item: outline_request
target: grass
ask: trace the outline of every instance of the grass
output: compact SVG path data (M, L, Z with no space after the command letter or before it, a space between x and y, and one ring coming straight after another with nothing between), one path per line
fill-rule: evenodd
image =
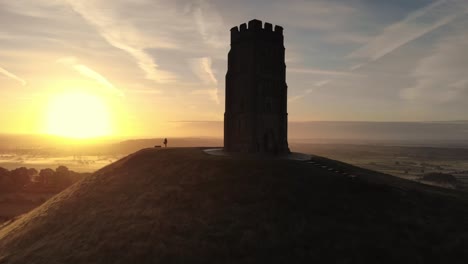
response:
M0 225L5 222L9 221L21 215L30 211L43 203L57 193L38 193L18 192L14 192L10 193L9 192L5 193L0 193Z
M295 263L308 261L339 263L466 263L468 256L465 250L468 240L468 199L464 193L428 186L319 157L312 158L321 166L296 161L261 158L237 158L209 156L196 148L175 149L144 149L102 169L47 201L43 205L10 224L0 229L0 263ZM358 176L351 178L333 170Z

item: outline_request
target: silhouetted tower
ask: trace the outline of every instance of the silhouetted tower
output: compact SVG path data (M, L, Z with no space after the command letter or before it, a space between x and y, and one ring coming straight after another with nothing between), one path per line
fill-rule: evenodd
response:
M231 29L231 48L228 54L228 70L226 76L226 95L224 125L224 147L226 151L243 152L258 152L285 153L289 152L287 137L287 95L286 72L283 30L282 26L275 26L273 31L273 24L267 23L262 27L262 21L256 20L250 20L247 27L245 23Z

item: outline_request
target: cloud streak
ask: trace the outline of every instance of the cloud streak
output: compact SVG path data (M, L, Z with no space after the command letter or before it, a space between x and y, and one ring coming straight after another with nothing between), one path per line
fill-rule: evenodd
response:
M433 103L445 103L459 100L464 101L468 93L468 78L466 74L468 71L468 56L465 49L468 45L468 38L462 34L458 36L441 39L432 54L420 60L411 75L417 80L414 86L401 90L400 95L403 99L410 101L419 101Z
M153 59L145 50L150 47L174 48L175 44L171 41L167 39L158 39L157 41L151 42L136 29L132 25L126 24L117 18L110 8L103 8L98 6L92 1L69 0L68 2L72 8L86 20L90 25L94 26L100 35L111 45L126 52L135 59L140 69L144 72L147 79L162 83L170 82L176 80L175 74L160 69L159 65L156 64Z
M0 68L0 73L11 79L12 79L18 82L22 85L24 86L28 83L23 79L21 78L7 70L1 67Z
M425 7L411 13L404 19L385 28L380 35L377 36L361 47L347 56L350 58L362 58L371 61L375 61L392 52L406 44L427 34L451 22L457 17L466 11L460 7L459 1L439 0ZM353 70L359 69L363 64Z
M427 0L402 4L402 1L361 1L293 0L289 2L277 0L236 1L188 0L167 1L161 0L31 0L1 1L0 24L9 26L0 29L0 65L0 77L5 84L14 85L25 84L24 77L40 95L52 87L71 85L70 77L117 102L128 103L125 107L132 115L147 121L159 117L149 111L165 111L164 117L181 116L198 119L206 118L216 111L219 119L224 99L224 78L229 41L229 28L255 18L284 26L291 120L314 118L320 115L325 119L352 119L356 117L369 120L426 119L467 118L466 107L462 104L468 97L465 60L467 42L453 36L467 36L468 16L461 15L466 11L467 0ZM1 93L31 94L28 88L11 91L3 89ZM116 95L123 92L128 100L117 100ZM62 64L48 65L61 57ZM1 103L9 102L8 96L1 96ZM178 105L187 105L188 112ZM145 131L150 131L156 129L148 126ZM73 54L76 58L62 58Z
M316 82L315 82L313 87L311 88L306 89L304 92L298 95L288 98L288 102L290 103L301 99L313 92L317 90L316 89L321 87L331 82L331 80L330 80L326 79L328 80L324 80Z
M190 63L193 72L204 84L210 86L214 87L210 89L198 89L192 92L192 94L206 94L214 101L218 104L220 103L219 96L218 87L217 89L218 82L213 71L212 66L212 62L211 58L207 57L192 59Z
M304 72L308 72L312 74L320 74L338 77L347 76L354 76L358 70L372 62L376 61L405 45L419 38L452 22L461 15L466 14L467 10L467 6L465 2L458 0L438 0L424 7L410 13L403 19L384 28L381 34L377 35L355 51L346 56L347 59L359 59L362 61L351 66L348 71L338 72L317 71L311 70L310 71L304 70ZM410 94L415 92L418 88L413 87L402 92L402 97L406 98L413 97ZM306 90L302 95L295 96L289 100L292 102L298 100L309 94ZM333 82L333 80L328 80L322 85L327 85Z
M95 71L87 66L83 64L78 63L77 59L74 57L65 57L58 60L57 59L57 63L58 63L68 66L72 68L79 73L84 76L95 81L100 84L104 87L110 92L116 94L120 96L124 96L123 95L122 91L118 89L109 81L103 76L99 73Z
M101 1L67 0L68 4L95 29L104 40L112 46L125 52L133 58L138 66L144 73L145 78L160 83L169 83L181 80L183 74L176 70L168 70L168 65L162 64L157 52L174 51L181 51L201 54L201 52L214 54L225 46L225 40L222 36L227 36L221 17L213 7L205 1L188 2L184 4L174 2L142 0L136 2L126 1ZM123 18L121 14L136 8L139 17ZM190 45L187 45L186 39L190 39Z
M212 62L211 58L207 57L203 57L203 58L192 59L190 63L192 68L192 70L194 73L203 83L216 85L219 83L218 82L214 74L212 67Z
M294 73L307 74L319 75L332 76L364 76L361 74L355 73L348 71L340 71L326 70L310 68L287 68L288 72Z
M220 15L205 1L199 1L199 4L192 10L195 23L197 26L197 28L205 43L215 48L219 48L224 47L225 43L225 39L220 37L225 35L224 32L225 29L223 21Z

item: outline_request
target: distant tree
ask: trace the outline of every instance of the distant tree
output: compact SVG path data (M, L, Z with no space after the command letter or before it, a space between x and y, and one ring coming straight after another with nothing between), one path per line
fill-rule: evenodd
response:
M10 176L12 179L17 190L18 189L22 189L23 187L31 182L30 179L28 171L29 170L25 167L21 167L10 171Z
M62 175L66 175L70 172L68 168L66 166L60 165L62 166L57 167L55 171L56 171L57 174Z
M10 171L4 168L0 167L0 190L9 190L14 188L14 184L10 176Z
M31 179L36 176L37 176L38 172L35 168L29 168L28 170L28 174L30 178Z
M49 168L45 168L47 169L41 169L39 173L39 177L38 178L39 182L41 182L44 187L53 185L55 180L55 171Z
M55 173L57 181L57 186L62 188L67 187L72 184L71 173L71 171L65 166L60 166L56 169Z
M8 176L9 174L9 170L6 169L2 167L0 167L0 177L4 176Z

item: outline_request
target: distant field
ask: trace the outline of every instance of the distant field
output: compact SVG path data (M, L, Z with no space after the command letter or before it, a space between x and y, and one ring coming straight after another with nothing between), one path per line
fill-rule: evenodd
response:
M423 147L407 146L358 145L346 144L291 144L291 149L295 151L314 154L345 162L361 167L412 180L419 180L424 174L431 173L447 173L457 177L466 190L468 186L468 148Z
M46 168L55 168L61 165L65 166L74 171L79 172L93 172L121 158L124 155L105 155L101 156L95 155L73 156L69 156L57 155L59 156L46 155L42 156L34 155L11 153L0 154L0 167L10 170L20 167L34 168L38 170Z
M51 138L42 138L30 137L18 139L18 136L10 139L0 135L0 167L10 170L20 167L34 168L38 170L46 168L55 168L61 165L68 167L71 170L78 172L93 172L101 168L114 162L122 157L135 152L141 149L163 144L163 138L139 139L132 140L92 143L80 142L72 144L61 144ZM202 138L169 138L168 147L218 146L222 145L222 139Z
M316 140L312 143L302 143L292 140L290 147L292 151L314 154L331 158L369 169L378 171L408 179L417 180L424 174L438 172L453 174L463 182L468 182L468 148L461 148L437 146L429 147L431 142L424 146L400 145L402 146L383 145L383 143L340 143ZM76 172L93 172L123 157L140 149L162 144L162 139L158 138L148 139L129 140L120 142L77 148L60 150L59 148L45 149L8 149L0 150L0 166L10 170L20 167L36 168L38 170L45 168L54 168L63 165ZM176 138L169 138L169 147L207 146L214 147L222 146L222 139Z

